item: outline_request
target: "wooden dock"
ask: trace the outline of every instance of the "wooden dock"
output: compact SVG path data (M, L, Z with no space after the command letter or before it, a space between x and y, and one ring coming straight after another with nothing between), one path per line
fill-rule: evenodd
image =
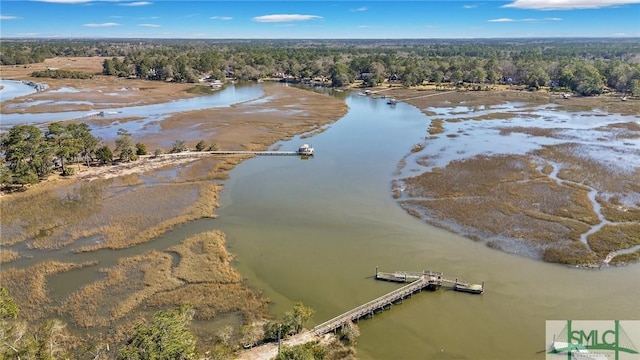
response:
M478 294L484 293L484 282L480 285L457 281L458 279L452 280L445 278L441 272L426 271L420 272L413 272L397 271L392 273L388 272L379 272L376 267L376 272L375 279L380 280L405 283L409 284L388 293L348 311L314 327L311 331L319 336L337 330L350 322L354 322L367 317L373 317L376 311L382 311L390 307L395 303L425 289L436 290L445 284L451 284L452 290Z
M302 155L296 151L207 151L203 153L214 155L246 155L267 156L291 156Z

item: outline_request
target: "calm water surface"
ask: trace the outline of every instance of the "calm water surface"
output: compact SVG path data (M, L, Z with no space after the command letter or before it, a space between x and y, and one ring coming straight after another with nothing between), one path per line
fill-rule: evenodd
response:
M173 114L181 112L211 108L227 107L239 103L257 99L264 93L259 86L238 86L230 85L221 90L209 95L185 99L179 99L165 103L146 105L121 107L115 106L105 108L105 104L100 104L100 111L106 112L105 119L113 119L113 123L103 126L92 125L92 135L106 139L115 137L116 129L122 128L133 133L151 133L160 131L160 127L152 124L163 120ZM64 111L52 113L25 113L3 114L0 130L5 130L16 124L27 124L36 125L51 122L82 118L97 111ZM5 86L0 92L0 101L6 101L17 97L26 96L35 92L33 88L20 82L5 80L0 80L0 85ZM13 104L12 108L23 107L27 110L34 102L27 97L21 103ZM120 123L118 118L139 117L139 120ZM73 91L66 89L67 93ZM74 102L80 104L85 102ZM60 104L65 102L56 102Z
M249 283L273 301L273 314L279 316L299 300L315 309L317 313L307 326L313 326L400 286L372 279L377 265L382 271L430 269L473 282L486 281L486 294L477 296L442 289L435 292L422 292L371 319L359 323L361 334L357 349L359 359L543 359L545 347L545 319L640 319L640 265L598 270L583 270L543 263L489 249L481 244L428 225L406 213L391 196L391 185L398 163L409 151L412 145L425 139L429 119L417 109L404 103L391 107L381 99L343 93L350 108L349 113L321 134L303 140L298 138L280 144L283 150L295 149L303 142L310 142L316 149L316 157L308 160L291 157L259 157L246 161L235 168L225 184L218 219L205 219L177 227L150 243L118 252L123 256L130 256L153 248L164 249L192 234L219 228L227 234L230 250L236 257L235 265ZM65 284L89 281L96 274L94 266L52 278L53 295L62 297L73 289ZM81 254L57 254L61 258L72 257L74 261L100 260L99 268L108 266L114 257L111 251ZM228 93L226 103L248 100L262 93L259 87L240 91L238 99ZM401 176L418 169L415 165L408 165ZM211 106L214 100L208 99L199 106Z
M361 333L357 349L360 359L542 359L545 347L545 319L640 319L639 265L598 270L584 270L543 263L490 249L481 244L427 225L404 212L391 197L390 186L398 162L413 145L424 138L429 119L415 108L402 103L390 108L382 99L353 95L348 97L349 113L325 132L306 140L316 148L316 158L304 161L294 158L258 158L247 161L234 169L225 185L219 217L213 223L227 234L230 249L236 256L238 270L273 301L273 314L278 315L289 309L295 301L302 301L316 310L313 326L399 286L372 280L376 265L386 271L431 269L474 282L486 281L486 294L475 296L442 289L436 292L423 292L393 308L359 324ZM294 147L304 141L295 139L284 145Z

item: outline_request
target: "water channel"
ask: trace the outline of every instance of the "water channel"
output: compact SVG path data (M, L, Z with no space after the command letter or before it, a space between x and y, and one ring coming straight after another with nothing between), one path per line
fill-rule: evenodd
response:
M237 269L274 302L274 314L282 314L298 299L317 310L313 323L319 323L395 288L394 284L377 282L371 278L377 265L382 270L433 270L475 282L486 281L486 294L475 296L444 290L422 293L394 308L360 324L361 335L357 349L360 359L529 359L545 357L545 319L640 319L639 265L588 271L549 264L492 250L483 245L428 225L406 213L392 198L390 186L398 162L425 134L429 119L415 108L402 102L391 108L382 100L352 94L346 99L350 112L325 132L308 139L316 149L316 156L307 162L290 158L258 158L247 161L234 169L225 185L217 226L227 234L231 252L237 256Z
M520 256L489 249L485 245L428 225L401 209L391 195L391 184L399 161L410 152L412 145L423 140L430 119L413 106L401 103L391 107L382 99L342 93L349 107L349 113L322 133L306 139L295 138L280 145L287 149L308 141L317 152L313 159L303 160L296 157L258 157L244 162L233 169L225 183L217 219L204 219L180 226L153 242L160 248L180 241L192 233L219 228L226 233L230 251L235 255L235 266L250 284L272 300L272 313L277 316L290 309L294 302L301 301L317 311L309 326L313 326L400 286L373 280L376 265L383 271L428 269L474 282L485 281L486 293L480 296L454 292L443 288L435 292L422 292L371 319L359 323L361 334L357 348L359 359L543 359L545 347L545 320L580 319L640 319L640 264L625 267L585 270L544 263Z

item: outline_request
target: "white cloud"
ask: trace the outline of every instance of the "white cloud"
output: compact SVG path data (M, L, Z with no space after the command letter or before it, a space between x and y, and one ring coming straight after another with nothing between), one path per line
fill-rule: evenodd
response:
M516 21L516 20L509 18L499 18L495 19L491 19L487 21L489 22L512 22Z
M360 12L367 11L367 7L363 6L362 7L351 9L350 10L350 11L355 12Z
M0 15L0 20L13 20L20 19L20 17L8 15Z
M155 24L143 23L145 24L138 24L138 26L143 27L149 27L156 28L161 27L161 25Z
M477 7L477 5L463 5L465 6L461 6L465 9L472 9Z
M583 9L593 9L630 4L640 4L640 0L514 0L512 3L501 6L503 7L520 8L524 9L543 10L560 10Z
M226 16L214 16L210 17L211 20L215 20L228 21L233 19L232 17Z
M153 3L146 1L137 1L139 2L123 3L117 5L124 6L128 6L132 7L139 6L145 6L150 5Z
M301 21L305 21L317 19L322 19L322 17L314 15L289 14L274 14L272 15L267 15L254 17L253 20L257 22L280 22Z
M93 23L83 24L83 26L88 27L92 27L96 28L101 27L113 27L122 25L118 23L117 23L110 22L106 23Z
M541 20L542 19L532 18L514 19L512 18L498 18L494 19L486 20L489 22L527 22L531 23L535 22L539 22L543 20L546 21L560 21L563 19L559 18L545 18Z

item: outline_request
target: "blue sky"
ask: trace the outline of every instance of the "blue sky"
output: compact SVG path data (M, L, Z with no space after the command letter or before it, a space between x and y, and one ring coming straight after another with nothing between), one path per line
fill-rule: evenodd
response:
M501 1L487 0L475 1L471 0L355 1L346 0L268 1L189 1L55 0L30 1L2 0L0 4L0 38L68 38L179 38L234 39L322 38L331 39L358 38L507 38L556 37L640 37L640 0L517 0Z

